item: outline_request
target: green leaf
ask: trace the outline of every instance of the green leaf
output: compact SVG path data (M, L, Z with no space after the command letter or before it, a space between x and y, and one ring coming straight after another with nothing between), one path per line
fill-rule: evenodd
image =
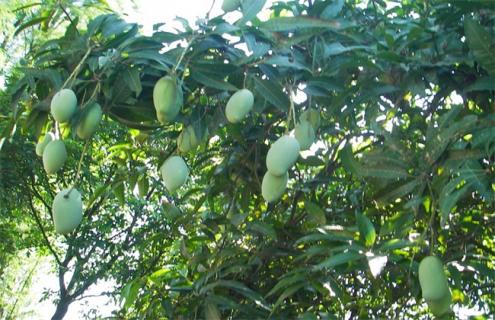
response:
M122 297L125 301L124 306L124 308L127 308L131 307L134 303L137 297L139 290L141 287L141 283L140 279L135 279L124 286L122 293Z
M360 175L364 177L369 177L387 179L393 179L406 178L410 176L405 169L397 167L391 167L384 165L384 166L369 168L363 166Z
M284 276L267 294L266 297L268 297L276 293L277 292L282 290L299 282L305 282L306 278L305 273L303 272L298 272L288 275Z
M326 28L335 30L339 30L349 26L340 20L327 20L309 17L307 16L299 16L297 17L279 17L273 18L261 24L261 28L265 29L269 31L280 32L299 30L309 28Z
M400 239L393 239L385 242L380 245L378 249L380 251L390 251L412 246L414 245L414 243L408 240Z
M334 255L315 266L312 269L316 271L327 268L333 268L337 266L351 262L362 258L364 257L360 254L354 251L350 251L341 253Z
M207 302L205 305L205 319L208 320L221 320L221 316L219 311L216 305L212 303Z
M342 163L345 169L349 171L353 174L357 176L359 176L362 170L362 168L358 161L356 161L353 154L352 147L350 143L346 143L346 144L343 149L339 152L339 156Z
M440 211L441 223L442 227L446 225L451 211L455 206L460 199L469 189L470 185L468 184L463 186L459 189L452 192L446 193L442 191L439 200L439 207Z
M227 91L236 91L239 89L236 87L224 80L219 80L206 75L206 74L197 71L193 71L192 73L191 71L191 78L208 87Z
M483 68L487 70L489 74L495 75L495 54L494 37L482 27L479 23L474 20L470 18L466 18L464 22L464 28L467 42L471 51L472 51L475 58L480 64Z
M232 289L243 295L254 302L258 305L268 310L270 310L265 301L263 297L258 293L249 288L242 283L238 281L230 280L219 280L210 284L209 284L201 289L199 293L204 293L212 291L216 287L224 287Z
M370 219L361 213L357 211L356 212L355 214L360 236L361 241L368 247L371 247L374 243L376 239L376 232L374 227Z
M34 18L19 26L14 33L14 37L18 35L19 33L28 28L35 25L40 24L51 19L51 15L45 15L47 16L37 17L39 18Z
M305 284L303 283L298 283L296 284L291 286L286 289L278 298L274 305L273 310L274 310L284 302L284 300L291 296L299 290L304 287Z
M495 89L495 77L484 77L477 79L474 83L468 86L464 89L464 92L481 91L494 91Z
M324 57L327 58L331 56L338 55L342 53L343 53L356 50L371 50L371 48L372 47L359 45L360 46L351 46L345 47L339 42L335 42L325 46L324 53Z
M304 201L304 207L308 214L308 220L318 226L326 224L326 220L325 211L319 206L315 203L308 200Z
M310 68L298 60L298 59L286 56L278 55L276 55L269 58L264 61L264 64L272 65L276 65L278 67L285 67L294 69L299 70L304 70L310 72L311 72Z
M243 0L241 4L242 14L242 18L237 21L235 25L240 26L251 20L256 17L256 16L263 8L266 2L266 0Z
M256 91L269 102L276 107L282 111L287 113L289 106L289 100L286 94L282 90L282 88L276 81L259 79L260 78L254 78L255 86Z
M274 228L270 225L265 223L259 222L252 222L248 224L248 229L251 230L255 231L263 235L273 239L277 239L277 234Z
M330 4L324 9L320 15L321 18L326 19L330 19L335 18L338 16L342 9L344 5L344 0L335 0L334 2Z
M405 183L397 184L393 184L389 186L384 190L380 190L377 196L376 200L379 202L384 202L393 201L397 199L407 195L410 193L423 183L420 179L414 179Z
M136 96L139 96L142 90L142 88L139 71L137 68L129 68L124 71L124 80L129 87L133 92L135 92Z

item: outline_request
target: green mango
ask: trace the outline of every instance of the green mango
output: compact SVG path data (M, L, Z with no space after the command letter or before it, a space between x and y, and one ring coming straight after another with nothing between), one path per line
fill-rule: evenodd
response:
M270 203L276 201L281 198L281 197L285 191L287 185L288 179L288 175L287 171L284 175L278 176L273 176L268 170L263 177L262 186L262 195L265 200Z
M221 7L224 12L228 12L235 11L241 5L240 0L224 0Z
M189 125L181 132L177 140L177 144L178 148L181 153L186 153L194 149L200 144L200 140L197 136L193 126Z
M181 87L178 83L176 78L171 76L166 76L159 79L156 83L153 90L153 100L157 115L158 120L163 124L173 121L179 113L183 103L183 95Z
M68 188L61 191L55 196L52 207L55 230L57 233L64 234L71 232L76 229L82 220L83 207L82 205L81 194L75 189Z
M315 131L320 127L321 119L320 113L316 110L311 108L305 111L301 114L299 118L301 122L305 121L309 122L314 129Z
M57 122L61 123L65 123L70 121L76 110L77 106L77 98L74 92L70 89L62 89L54 95L51 101L50 110L53 117Z
M251 91L247 89L243 89L234 93L230 98L227 103L225 111L226 117L229 122L234 123L238 123L252 110L254 102L254 97Z
M67 159L67 153L65 145L62 140L54 140L49 142L45 148L43 152L43 165L45 170L48 174L52 174L56 172L62 168L65 163Z
M419 280L422 291L422 295L425 300L430 301L440 300L441 299L450 292L449 289L447 278L444 271L442 261L438 257L434 256L428 256L423 259L420 263L418 272L419 276Z
M305 150L309 149L314 142L316 137L315 135L315 131L311 124L307 121L301 121L300 123L296 125L294 132L295 137L299 143L300 147L301 150Z
M76 132L79 138L83 139L87 139L91 137L97 129L102 119L103 113L100 105L96 102L87 106L88 110L86 110L83 116L80 120L77 127Z
M45 134L44 138L37 143L36 148L36 154L41 157L43 154L44 150L48 144L49 143L54 139L53 133L49 132Z
M165 161L161 167L160 171L166 187L169 192L173 193L185 183L187 179L189 174L189 170L186 164L183 159L179 156L172 156Z
M277 176L281 176L287 173L288 169L292 167L298 158L300 150L299 144L297 140L290 136L286 135L281 137L275 142L271 146L267 154L266 161L267 168L269 172L273 175Z
M450 290L440 299L438 300L431 300L427 301L427 303L432 314L438 317L442 316L450 311L451 309L452 298Z

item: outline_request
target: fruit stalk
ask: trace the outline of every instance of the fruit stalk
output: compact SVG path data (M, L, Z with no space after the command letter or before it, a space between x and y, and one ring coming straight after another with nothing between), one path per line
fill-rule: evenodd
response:
M293 124L295 127L296 123L296 118L294 106L294 97L293 93L292 86L290 86L288 87L289 97L289 103L290 101L288 113L286 126L286 130L285 134L287 135L288 134L290 129L290 125L291 117L292 117Z
M62 89L66 87L71 80L75 77L84 63L90 54L92 50L92 49L90 46L81 60L66 80L62 86Z
M88 139L84 145L83 150L80 157L76 173L76 178L75 176L74 182L71 188L67 194L63 196L65 197L63 198L67 198L69 197L71 192L76 188L80 175L81 168L82 164L82 161L86 152L90 139Z
M188 43L182 52L180 57L173 69L171 73L171 74L175 74L177 70L185 56L185 55L194 41L195 41L197 37L195 34Z

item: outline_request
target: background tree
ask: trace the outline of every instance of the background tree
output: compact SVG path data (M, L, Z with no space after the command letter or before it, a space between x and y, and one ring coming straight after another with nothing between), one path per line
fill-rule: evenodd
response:
M440 257L446 265L454 306L475 308L488 317L494 314L493 286L494 262L494 124L495 59L493 55L495 8L490 2L447 1L290 1L273 4L270 20L260 21L256 16L266 1L241 2L242 18L231 25L223 16L201 18L193 27L182 19L183 29L167 33L158 26L151 37L140 36L138 27L112 15L101 15L85 24L73 20L62 35L32 49L18 80L8 91L15 108L8 120L25 128L0 136L11 140L1 149L2 184L10 180L1 203L13 207L18 198L38 228L38 238L54 258L59 277L58 307L53 319L62 318L71 302L83 298L87 288L103 279L116 281L117 290L105 294L124 299L118 315L129 318L271 318L275 319L404 318L430 317L417 280L418 261L431 253ZM261 196L261 182L266 171L265 157L272 142L294 128L304 110L315 109L322 115L316 143L308 154L303 154L289 173L289 186L281 199L268 205ZM93 138L83 142L75 136L79 115L69 125L57 126L49 115L49 102L65 82L76 92L81 110L94 99L104 108L104 124ZM157 170L169 156L178 152L175 140L189 124L200 137L207 129L208 137L197 149L184 155L192 177L177 193L168 193ZM65 236L54 234L50 207L55 193L74 184L84 196L84 219L75 232ZM166 74L179 76L185 104L175 122L163 125L157 121L152 97L154 83ZM33 152L37 136L48 131L58 131L66 143L70 159L56 176L46 176ZM231 94L244 87L254 92L254 109L242 123L232 124L225 120L224 107ZM4 179L9 175L25 179Z

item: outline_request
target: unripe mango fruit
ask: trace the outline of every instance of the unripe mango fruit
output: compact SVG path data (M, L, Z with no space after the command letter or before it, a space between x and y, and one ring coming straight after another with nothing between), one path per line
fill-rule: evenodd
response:
M75 189L64 189L57 194L54 199L52 207L54 223L56 232L61 234L65 234L70 232L74 230L79 225L82 220L82 205L81 194Z
M438 257L434 256L428 256L423 259L420 263L418 272L419 276L419 280L422 291L422 295L425 300L430 301L434 301L439 300L445 297L450 292L447 279L444 270L442 262Z
M251 91L247 89L241 89L233 94L228 101L226 106L225 113L228 121L232 123L236 123L242 121L243 118L252 110L254 102L254 97Z
M427 303L432 314L436 316L437 317L439 317L445 314L451 310L452 297L450 291L450 289L447 294L442 298L438 300L433 300L427 301Z
M183 130L180 134L177 140L177 144L178 148L181 153L186 153L194 149L200 144L200 140L197 136L193 126L190 125L183 129Z
M48 174L52 174L56 172L62 168L67 158L67 153L65 145L62 140L54 140L49 142L45 148L43 152L43 165L45 170Z
M315 110L311 108L305 111L301 114L299 118L301 122L306 121L308 121L314 129L316 131L319 127L321 122L321 118L320 113L316 110Z
M185 183L187 179L189 174L189 170L186 164L183 159L179 156L172 156L165 161L161 167L160 171L166 187L168 191L172 193L180 187Z
M315 140L315 131L311 124L307 121L303 121L296 125L294 134L300 146L300 150L305 150L309 149Z
M281 176L287 173L288 169L293 166L299 156L300 148L298 141L294 138L290 136L286 135L281 137L275 142L271 146L267 154L266 161L267 168L269 172L273 175L277 176Z
M224 0L221 7L224 12L228 12L235 11L240 5L240 0Z
M262 195L264 199L268 202L273 202L277 200L282 196L285 191L287 185L288 179L288 172L280 176L276 176L272 175L268 170L263 177L262 186Z
M51 101L51 105L50 107L51 113L53 117L57 122L62 123L69 122L76 110L77 104L77 98L74 92L70 89L62 89L54 95Z
M91 137L97 129L102 119L103 113L100 105L96 102L87 106L88 110L85 110L83 115L79 122L77 127L76 132L79 138L83 139L87 139Z
M46 147L54 138L53 134L49 132L47 133L46 133L43 139L37 143L36 148L36 154L41 157L43 154L43 152Z
M183 95L182 90L175 77L166 76L159 79L156 83L154 87L153 94L153 100L157 115L158 120L163 124L173 121L179 113L183 103Z

